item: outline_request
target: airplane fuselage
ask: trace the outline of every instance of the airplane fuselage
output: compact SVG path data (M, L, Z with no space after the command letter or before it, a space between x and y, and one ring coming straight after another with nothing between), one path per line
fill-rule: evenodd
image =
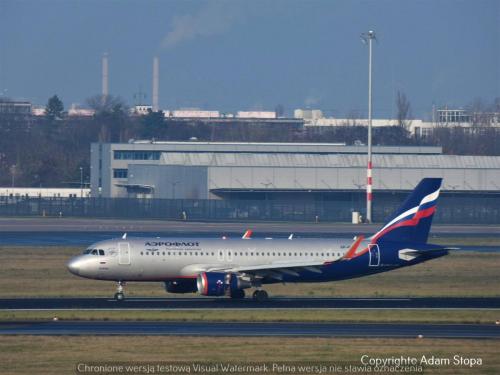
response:
M428 260L428 256L405 259L398 255L398 244L384 242L377 244L371 244L367 241L360 242L360 248L369 248L366 253L348 262L342 260L352 245L353 239L229 239L185 238L130 238L109 240L96 243L87 250L88 254L84 254L72 259L68 266L71 272L79 276L102 280L129 281L166 281L176 279L195 279L199 273L209 269L220 269L261 265L265 264L278 267L283 264L317 263L315 267L299 267L292 272L285 272L268 275L263 273L262 283L289 282L316 282L346 279L374 273L382 272ZM432 258L446 254L433 252ZM408 244L400 249L406 248Z

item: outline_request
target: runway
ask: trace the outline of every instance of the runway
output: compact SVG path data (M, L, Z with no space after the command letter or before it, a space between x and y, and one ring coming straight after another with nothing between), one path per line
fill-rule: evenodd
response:
M244 310L253 309L500 309L500 298L494 298L271 298L264 302L257 302L250 298L239 300L224 298L128 298L123 301L116 301L111 298L32 298L0 299L0 310L177 310L190 309L197 310L240 309Z
M106 232L127 233L141 232L162 233L172 235L181 235L185 232L218 234L223 233L233 233L241 235L249 227L257 233L271 233L287 235L292 232L298 234L322 233L332 235L371 234L380 228L381 223L373 224L325 223L279 222L209 222L154 220L135 220L88 218L41 218L37 217L19 218L0 218L0 232ZM500 236L500 225L454 225L434 224L431 230L431 235L436 234L443 236L451 235Z
M371 337L416 338L420 335L427 338L500 339L500 326L490 325L456 324L351 324L325 323L226 323L204 322L130 322L108 321L58 321L54 322L0 322L0 335L150 335L215 336L296 336L319 337L360 337L367 338Z

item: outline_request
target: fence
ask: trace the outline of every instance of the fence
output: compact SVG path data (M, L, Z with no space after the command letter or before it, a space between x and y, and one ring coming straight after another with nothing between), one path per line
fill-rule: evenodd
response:
M0 197L0 216L8 217L23 216L119 218L152 219L216 221L252 221L351 222L352 211L365 212L365 204L362 194L357 199L329 201L305 201L255 200L193 200L110 198L42 198ZM500 224L500 195L486 196L482 195L477 197L444 196L440 198L435 219L435 223L458 224ZM400 203L403 199L401 195L391 195L377 199L374 203L372 212L374 222L383 222Z

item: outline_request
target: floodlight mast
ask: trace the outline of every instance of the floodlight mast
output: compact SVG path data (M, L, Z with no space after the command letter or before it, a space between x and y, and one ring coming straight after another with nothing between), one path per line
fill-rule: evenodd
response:
M376 37L374 31L371 30L367 33L361 34L361 38L363 42L368 44L369 48L368 77L368 135L367 139L368 145L368 158L367 169L366 200L366 222L371 224L372 220L372 151L372 42Z

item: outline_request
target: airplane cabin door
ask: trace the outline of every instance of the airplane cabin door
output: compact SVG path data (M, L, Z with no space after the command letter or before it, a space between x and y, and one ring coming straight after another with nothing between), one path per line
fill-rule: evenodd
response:
M369 244L369 266L373 266L372 267L381 265L380 264L380 252L378 244Z
M130 265L131 263L130 250L130 246L128 242L122 242L118 244L119 252L119 264L122 265Z

